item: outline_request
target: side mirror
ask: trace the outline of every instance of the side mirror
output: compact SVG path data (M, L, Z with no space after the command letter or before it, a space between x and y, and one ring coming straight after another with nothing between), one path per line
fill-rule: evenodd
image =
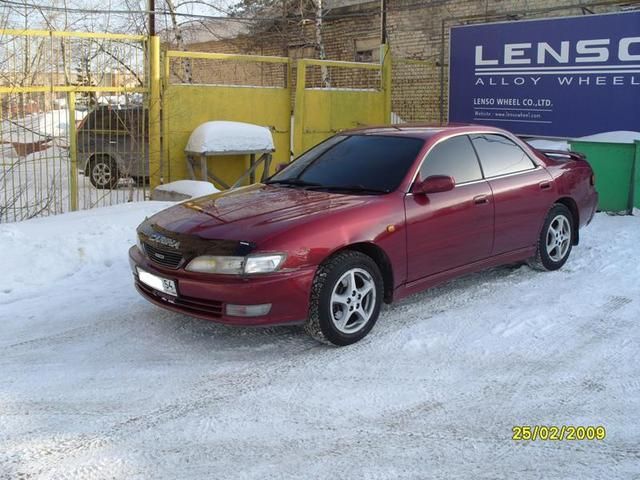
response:
M276 172L274 173L279 173L281 171L289 165L288 163L281 163L276 166Z
M417 181L412 189L412 193L423 194L427 194L443 192L452 190L455 186L455 182L453 177L444 175L434 175L426 178L426 179Z

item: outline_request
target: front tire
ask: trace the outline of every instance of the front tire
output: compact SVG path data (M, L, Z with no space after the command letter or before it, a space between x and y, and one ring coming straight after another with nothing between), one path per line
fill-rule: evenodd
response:
M575 228L572 215L569 209L564 204L555 204L549 211L538 240L536 255L529 261L529 265L533 268L540 270L552 271L561 268L566 262L572 249L573 237L573 228Z
M91 184L98 189L113 189L118 185L119 177L117 162L113 158L108 155L97 155L89 161L88 173Z
M373 327L379 315L383 294L383 280L378 266L368 255L355 251L344 251L335 255L319 266L313 281L311 293L309 316L305 324L305 331L318 341L339 346L344 346L355 343L365 337Z

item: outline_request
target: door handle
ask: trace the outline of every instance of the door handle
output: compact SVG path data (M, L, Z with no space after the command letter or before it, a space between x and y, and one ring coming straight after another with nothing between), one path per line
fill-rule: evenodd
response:
M485 195L479 195L475 197L474 197L473 201L475 202L473 203L479 205L484 204L488 204L489 202L489 200L487 196Z
M551 183L547 181L546 181L539 183L539 186L541 190L546 190L551 189Z

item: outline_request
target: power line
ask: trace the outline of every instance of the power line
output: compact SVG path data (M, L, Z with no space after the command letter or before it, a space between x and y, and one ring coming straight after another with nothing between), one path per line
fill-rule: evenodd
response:
M64 12L68 13L91 14L105 14L128 15L134 14L147 15L154 13L157 15L164 15L169 16L173 14L168 10L155 10L155 12L148 10L138 10L128 9L124 10L104 9L94 9L67 7L59 7L47 5L39 5L27 2L20 2L9 0L0 0L0 3L16 7L29 8L45 11ZM254 19L226 16L220 16L175 12L174 15L189 18L201 18L215 20L222 20L244 22L253 22L266 19L279 19L282 17L262 17L259 19Z
M152 14L168 16L174 15L178 17L201 19L214 20L230 21L252 23L266 21L284 21L285 19L281 16L268 17L261 15L257 18L253 18L233 16L220 16L188 13L174 12L165 9L152 12L151 10L131 9L122 10L114 9L96 9L65 7L59 7L48 5L40 5L32 3L9 0L0 0L0 3L15 7L30 8L38 10L60 12L84 14L97 14L132 15L130 14L147 15ZM353 12L341 14L329 14L321 16L324 19L342 19L358 17L370 17L372 12L369 11L365 12ZM313 14L304 17L312 21L317 17ZM391 11L388 7L384 12Z

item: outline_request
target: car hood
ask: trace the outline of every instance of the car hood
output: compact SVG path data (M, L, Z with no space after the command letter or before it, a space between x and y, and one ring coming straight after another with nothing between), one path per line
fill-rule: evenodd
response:
M338 194L325 192L258 184L214 194L183 202L160 212L148 219L141 227L145 230L151 229L169 237L184 236L195 236L205 239L242 240L257 242L299 224L311 221L319 216L331 215L340 210L362 206L376 197Z

